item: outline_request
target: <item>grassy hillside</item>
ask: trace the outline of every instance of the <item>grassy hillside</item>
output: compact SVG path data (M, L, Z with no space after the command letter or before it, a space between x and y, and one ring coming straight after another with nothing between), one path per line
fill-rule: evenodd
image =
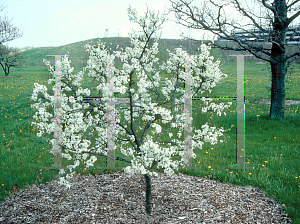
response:
M99 39L100 38L92 39L69 44L67 45L56 47L45 47L35 48L25 51L21 53L25 59L25 66L44 66L43 59L44 58L49 61L54 60L54 57L46 57L46 55L51 54L70 54L71 56L69 57L72 62L72 66L79 67L86 66L86 62L88 58L88 55L84 46L89 43L89 44L96 45ZM158 46L159 50L158 57L161 61L167 59L168 55L167 49L172 50L180 46L190 54L192 55L196 54L196 52L200 45L192 41L187 41L176 39L161 39ZM106 42L106 46L110 47L113 50L115 50L117 45L121 48L125 49L126 46L130 46L130 38L116 37L111 38L101 38L101 42ZM220 57L219 50L215 49L216 50L212 50L212 55L216 57ZM152 45L154 40L152 39L149 44Z

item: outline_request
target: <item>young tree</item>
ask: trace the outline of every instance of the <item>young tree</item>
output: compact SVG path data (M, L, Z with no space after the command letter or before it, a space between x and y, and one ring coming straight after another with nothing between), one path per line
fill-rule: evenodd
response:
M103 98L107 97L107 88L111 88L112 83L106 86L108 75L112 73L110 51L101 43L97 46L86 46L90 56L85 69L89 70L88 75L93 78L90 88L84 90L79 86L84 72L80 72L74 77L67 56L62 63L62 95L64 99L62 103L62 122L64 126L62 136L64 153L61 155L69 160L75 160L74 165L68 165L69 172L67 175L64 169L59 170L61 175L65 175L60 178L60 183L70 187L67 179L73 177L75 167L79 166L82 159L85 167L93 166L98 156L104 156L117 160L126 161L132 165L125 168L125 173L139 173L144 175L146 182L146 213L151 214L151 175L159 175L151 170L164 169L164 173L170 175L174 174L173 168L177 170L179 166L184 166L184 142L180 140L184 128L185 116L182 106L184 105L184 80L185 74L184 70L186 53L179 48L174 52L169 52L170 58L156 70L154 65L158 63L156 56L158 52L158 39L149 47L150 38L160 29L165 17L147 9L146 15L139 18L135 9L128 7L129 19L141 25L143 30L140 35L136 32L131 35L131 47L114 51L115 57L123 63L122 69L114 68L115 82L115 93L129 96L130 100L129 108L121 107L115 109L116 127L116 132L114 139L122 154L131 157L131 160L108 155L106 145L106 119L104 115L108 105L95 104L81 101L82 96L89 96L91 88L96 79L99 83L96 90L101 91ZM201 44L201 53L192 59L193 96L211 89L217 82L227 76L219 70L219 61L214 62L209 53L209 47ZM54 131L54 124L53 119L48 123L53 114L47 112L48 107L53 107L53 96L48 95L46 87L35 83L35 88L31 99L37 101L40 92L42 96L37 104L31 105L39 110L34 117L40 123L32 122L41 131L36 135L41 136L45 131L49 134ZM193 130L194 134L192 141L192 146L202 148L203 142L218 143L217 137L223 135L224 129L211 127L206 123L201 130ZM209 109L217 110L219 117L224 108L228 109L229 105L209 103L205 101L207 107L202 108L203 114ZM167 87L160 87L161 74L164 70L170 74L166 79ZM160 138L166 134L171 141L165 141ZM51 74L55 73L53 67L47 62ZM181 157L181 161L171 160L178 156ZM164 125L164 129L156 122L161 121ZM51 101L42 103L42 98ZM48 83L53 83L54 79L50 79ZM131 147L127 148L127 142ZM191 156L195 158L195 152ZM171 109L175 110L171 114ZM72 95L76 96L77 101ZM50 142L54 143L54 139Z
M228 41L219 41L214 43L214 46L224 50L245 51L249 52L258 58L269 62L271 66L272 80L270 118L285 118L285 83L287 70L295 58L300 55L300 49L288 55L286 47L290 46L289 42L294 40L295 33L300 31L297 26L293 34L286 38L288 29L292 23L300 14L299 5L299 0L290 1L284 0L255 0L251 1L235 0L231 0L219 1L215 0L203 1L201 6L195 6L194 0L170 0L172 6L170 10L174 11L179 23L189 28L207 30ZM263 42L250 41L249 35L257 40L263 40ZM244 31L244 34L236 35L236 31ZM248 7L254 2L252 10ZM257 11L258 9L263 10L262 14ZM270 47L267 43L272 43ZM230 10L230 7L236 10Z
M5 76L8 76L10 71L10 67L16 67L20 68L21 67L23 58L19 51L19 49L15 48L11 48L1 45L0 46L0 64L3 70L4 70Z

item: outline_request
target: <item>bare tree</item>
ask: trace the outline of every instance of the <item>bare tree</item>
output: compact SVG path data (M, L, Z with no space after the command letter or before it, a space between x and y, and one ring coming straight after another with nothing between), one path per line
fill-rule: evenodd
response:
M178 23L188 28L195 29L207 30L222 38L224 41L212 42L213 46L223 50L246 51L252 54L257 58L261 59L270 63L271 67L272 78L270 118L285 118L285 83L287 71L292 62L300 55L300 50L298 49L292 53L288 54L287 50L299 30L295 28L292 34L287 39L287 32L291 30L293 21L300 15L300 7L299 0L290 1L288 0L252 0L254 4L252 9L248 6L252 1L234 0L222 0L224 1L212 0L204 1L201 7L193 5L194 0L170 0L173 7L169 10L175 13ZM229 10L229 7L234 8L234 11ZM256 11L260 8L260 12Z
M24 34L20 33L20 32L19 28L14 27L12 23L10 22L13 20L9 20L7 17L3 17L3 19L0 15L0 43L1 45L5 43L13 40L18 38L22 36ZM4 7L2 6L0 6L0 12L3 11Z
M10 67L21 67L23 58L21 54L20 53L19 49L15 48L10 48L6 46L2 45L0 45L0 64L3 70L4 70L5 76L8 76L10 71Z

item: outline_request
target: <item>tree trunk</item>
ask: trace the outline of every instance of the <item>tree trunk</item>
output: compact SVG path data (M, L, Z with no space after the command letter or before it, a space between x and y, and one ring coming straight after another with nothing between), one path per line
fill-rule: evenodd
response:
M144 175L146 182L146 204L145 208L146 210L146 214L149 214L150 216L151 212L151 180L149 175L147 174Z
M280 63L276 63L278 64L271 63L272 77L271 101L270 112L270 117L271 119L275 118L279 118L284 119L285 117L285 94L286 96L285 89L286 91L285 83L286 73L285 69L286 65L285 61Z
M4 72L6 77L9 75L9 66L6 64L8 63L2 62L0 64Z
M9 66L6 65L5 68L5 76L8 76L9 74Z
M271 61L272 81L271 98L270 117L271 119L275 118L279 118L284 119L285 117L285 93L286 63L286 34L288 26L286 22L287 16L287 6L285 1L280 0L278 1L274 1L273 5L276 11L274 14L273 31L271 35L271 40L276 42L272 44L271 55Z

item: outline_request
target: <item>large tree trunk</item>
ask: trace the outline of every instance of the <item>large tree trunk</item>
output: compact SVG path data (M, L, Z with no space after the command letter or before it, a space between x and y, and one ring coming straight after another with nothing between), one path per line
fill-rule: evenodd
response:
M151 212L151 180L149 175L147 174L144 175L146 182L146 203L145 207L146 211L146 214L149 214L150 216Z
M271 35L271 40L276 41L272 43L271 56L271 62L272 80L271 99L270 118L280 118L285 119L285 93L286 85L285 87L286 69L286 32L288 27L286 23L287 13L287 7L285 1L279 0L280 1L274 1L273 7L274 6L276 10L274 14L273 31Z
M285 97L286 93L285 92L286 88L285 83L286 74L285 67L286 69L286 64L285 62L275 64L271 62L272 80L271 97L270 118L280 118L284 119L285 117Z

